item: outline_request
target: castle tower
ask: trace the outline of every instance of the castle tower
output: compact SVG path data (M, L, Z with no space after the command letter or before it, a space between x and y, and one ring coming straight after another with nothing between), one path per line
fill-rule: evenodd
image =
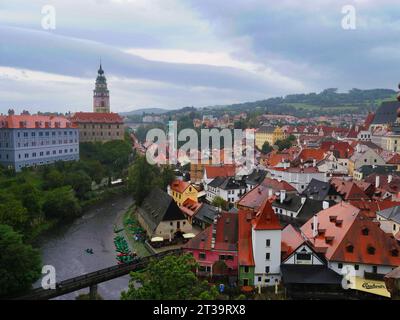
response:
M96 81L94 93L93 98L93 112L98 113L110 113L110 102L109 91L107 87L107 83L101 63L100 62L100 67L98 71L98 75Z

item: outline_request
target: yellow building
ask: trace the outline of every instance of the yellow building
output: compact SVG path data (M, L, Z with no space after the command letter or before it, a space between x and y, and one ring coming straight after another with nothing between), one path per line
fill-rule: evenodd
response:
M184 200L190 199L196 202L198 201L198 190L191 184L187 182L179 180L176 180L172 182L168 188L168 192L170 196L174 199L178 206L182 206L182 204L186 201Z
M287 137L286 136L285 132L279 127L265 126L263 126L257 130L255 136L255 143L257 148L261 150L265 142L268 142L269 145L272 146L279 140L283 140Z
M381 145L384 150L394 152L399 152L400 150L400 135L392 133L382 137L382 140Z

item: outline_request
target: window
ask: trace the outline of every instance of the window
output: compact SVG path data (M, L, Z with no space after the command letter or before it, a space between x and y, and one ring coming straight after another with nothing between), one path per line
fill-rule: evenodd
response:
M206 259L206 253L199 253L199 259L204 260Z
M372 268L372 272L374 273L378 273L378 267L377 266L373 266Z
M359 265L356 265L354 266L355 270L359 270Z
M311 260L311 254L307 253L297 253L296 256L297 260Z
M266 254L265 258L266 256L266 260L270 260L270 253L266 253Z
M266 247L270 247L271 241L270 239L266 239Z
M249 267L247 266L244 267L244 272L247 273L249 272Z
M258 278L258 282L261 282L262 281L262 277L260 275Z
M338 263L338 268L341 269L343 268L343 264L342 263Z
M270 268L271 267L267 266L265 268L265 273L268 274L270 273Z

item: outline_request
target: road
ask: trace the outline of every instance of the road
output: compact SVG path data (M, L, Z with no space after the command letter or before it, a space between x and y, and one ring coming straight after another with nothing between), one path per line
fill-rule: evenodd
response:
M69 224L56 228L41 238L39 244L41 250L43 263L45 265L51 265L55 267L56 271L57 282L63 280L111 266L116 264L115 253L115 249L113 241L114 235L114 225L122 226L122 216L133 202L131 196L121 196L88 211L80 218ZM103 283L98 286L98 292L105 299L112 300L116 300L120 298L120 292L127 289L129 277L129 275ZM88 293L88 289L62 296L56 299L64 300L73 299L81 293ZM86 254L85 248L93 248L94 255ZM41 285L41 279L33 286L37 287Z

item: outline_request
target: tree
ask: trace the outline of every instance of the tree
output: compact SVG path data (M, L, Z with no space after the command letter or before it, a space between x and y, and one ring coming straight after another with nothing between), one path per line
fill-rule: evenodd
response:
M194 300L203 299L212 300L217 297L218 292L215 286L210 286L207 281L199 281L194 272L198 266L192 255L182 255L180 256L167 256L160 260L153 259L144 272L132 272L128 291L121 294L121 300ZM142 286L138 288L134 286L138 280Z
M226 201L222 198L218 196L217 196L213 199L212 204L215 207L217 207L223 210L227 210L228 209L228 205L227 201Z
M80 170L81 171L74 172L67 174L66 178L65 179L66 184L71 185L74 190L76 194L76 195L79 199L83 199L85 196L87 192L91 191L92 180L91 179L84 171Z
M0 296L3 297L21 293L30 288L33 282L35 282L41 276L41 261L39 252L35 250L29 245L23 243L21 235L14 231L12 227L5 225L0 225Z
M170 185L175 179L175 174L171 166L166 166L162 169L161 176L161 180L159 184L159 185L162 190L166 190L168 185Z
M54 168L55 169L51 169L44 177L44 182L45 180L44 187L45 189L50 190L56 188L62 187L64 184L64 177L62 173L58 170Z
M149 164L145 157L138 156L135 161L133 165L129 168L128 179L128 187L134 198L137 204L137 205L141 205L146 196L150 193L151 189L155 186L156 183L161 183L158 168Z
M81 212L81 208L77 199L73 191L70 186L65 186L67 187L58 188L48 192L45 197L45 200L43 204L43 211L46 217L52 219L70 219L78 216Z
M266 154L270 153L273 149L268 142L265 142L262 147L262 153Z
M278 146L279 151L282 151L291 147L292 146L292 142L290 140L286 139L284 140L277 140L275 144Z
M15 198L14 195L4 191L0 193L0 224L6 224L18 230L23 230L27 226L28 218L27 209L22 205L21 201Z

